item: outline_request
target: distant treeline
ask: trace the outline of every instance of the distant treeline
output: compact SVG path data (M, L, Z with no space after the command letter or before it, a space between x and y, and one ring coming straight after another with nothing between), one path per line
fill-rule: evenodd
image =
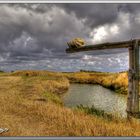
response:
M0 73L4 73L4 71L0 70Z
M81 69L80 72L87 72L100 73L113 73L111 72L103 72L97 71L85 70ZM123 73L128 71L123 71L121 72L114 72L117 73Z
M81 69L80 72L92 72L97 73L101 73L103 72L97 71L85 70Z

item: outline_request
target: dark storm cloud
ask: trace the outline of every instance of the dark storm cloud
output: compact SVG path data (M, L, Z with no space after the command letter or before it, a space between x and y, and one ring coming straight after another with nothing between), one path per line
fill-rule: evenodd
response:
M75 18L77 17L72 17L64 11L56 6L50 4L42 5L40 6L45 7L46 7L44 13L40 12L38 8L36 8L41 5L36 5L35 9L33 5L15 5L11 4L13 5L1 5L0 10L0 35L1 51L10 51L11 55L9 56L15 56L17 52L17 55L26 55L31 52L37 53L41 53L45 51L45 49L53 50L57 52L59 52L65 49L64 47L67 41L72 37L82 34L87 34L85 29L83 31L84 25ZM47 9L53 9L49 11Z
M85 22L88 27L90 27L91 30L98 27L106 25L110 26L114 24L118 24L118 26L120 29L119 34L114 36L115 35L111 35L105 38L103 41L108 40L116 41L121 40L126 40L139 37L140 32L138 29L140 25L140 14L139 16L140 8L140 4L85 4L71 4L65 5L67 4L63 4L59 6L63 7L68 13L75 13L76 16L80 19L86 19ZM129 24L129 26L127 29L124 25ZM128 18L125 17L129 16L128 17Z
M120 11L128 12L129 13L134 14L138 12L139 12L139 4L134 3L136 4L132 3L130 4L119 4L118 9Z
M81 66L85 66L85 61L80 61L85 54L86 53L73 54L69 54L69 55L65 53L66 46L66 42L76 37L81 37L85 39L89 43L96 43L107 41L127 40L132 38L139 37L140 31L138 30L140 25L140 16L139 12L140 4L0 4L0 61L2 69L5 65L8 70L8 65L12 69L10 66L15 64L15 67L23 68L26 63L27 63L26 67L38 68L42 68L42 63L46 64L50 69L58 66L62 64L64 68L69 68L64 61L68 61L73 65L69 69L74 69L74 62L80 63L78 70ZM96 54L107 54L108 51L87 52L86 54L90 56ZM115 50L110 52L115 54L119 52L126 52L126 50ZM88 67L97 66L97 63L89 63ZM102 58L99 62L100 62L104 59ZM119 63L118 59L115 61ZM110 63L112 61L105 61ZM51 66L51 61L53 62Z
M78 18L86 18L87 22L87 24L91 26L92 27L98 26L101 25L108 23L111 23L115 21L118 15L119 9L119 5L117 4L85 4L87 5L83 4L69 4L67 5L65 4L60 5L68 12L74 12Z

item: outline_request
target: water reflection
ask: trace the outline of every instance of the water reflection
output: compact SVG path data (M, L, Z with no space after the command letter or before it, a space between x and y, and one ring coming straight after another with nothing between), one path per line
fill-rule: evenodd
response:
M71 84L69 91L65 94L63 98L64 102L65 105L69 107L74 107L81 104L87 106L91 107L93 104L95 108L103 110L106 112L111 113L117 114L123 117L126 117L126 100L127 96L125 95L121 95L114 92L99 85L95 85L81 84Z

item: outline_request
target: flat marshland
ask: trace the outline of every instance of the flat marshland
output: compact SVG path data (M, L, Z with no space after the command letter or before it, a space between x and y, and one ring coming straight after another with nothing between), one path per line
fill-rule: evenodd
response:
M1 73L0 76L0 124L0 128L8 128L10 131L0 134L2 136L140 136L140 124L138 120L133 120L130 122L124 119L114 118L116 117L110 119L99 115L94 114L89 114L80 109L71 109L64 106L61 97L68 89L71 82L94 84L98 84L116 91L120 94L127 94L127 90L128 80L126 72L122 73L117 73L113 74L107 73L80 72L70 73L64 73L44 71L17 71L10 73Z

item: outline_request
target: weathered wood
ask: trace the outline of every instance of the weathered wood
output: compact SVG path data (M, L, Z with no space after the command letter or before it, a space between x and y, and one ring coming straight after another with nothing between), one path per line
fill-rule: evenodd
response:
M129 48L129 47L132 42L132 41L136 41L134 40L129 40L131 41L116 42L108 43L104 43L100 44L90 45L84 46L80 48L67 48L66 51L68 53L72 53L86 51L96 50L109 49L124 48ZM138 40L138 44L140 45L140 40Z
M134 53L133 58L134 56L134 63L133 61L134 65L134 69L133 67L134 71L133 78L133 88L134 88L132 100L133 100L132 108L132 112L134 113L138 113L139 111L139 80L140 79L136 78L136 74L138 77L139 73L139 49L138 42L136 39L134 46Z
M139 114L139 49L138 40L134 40L136 41L132 41L132 44L130 44L129 51L129 66L128 81L129 79L128 93L127 106L128 118L130 118L130 116L138 116Z
M129 113L132 113L132 100L133 86L133 81L132 77L133 73L133 63L134 59L133 61L133 55L134 53L132 45L130 45L129 50L129 64L128 79L128 88L127 103L127 114L128 112L127 117L129 118L131 114Z

